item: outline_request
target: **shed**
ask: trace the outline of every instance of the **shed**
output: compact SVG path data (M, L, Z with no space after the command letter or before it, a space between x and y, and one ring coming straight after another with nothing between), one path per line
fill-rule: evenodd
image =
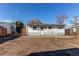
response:
M7 32L7 34L12 34L12 32L17 32L14 30L16 30L14 26L15 25L10 24L12 23L4 22L0 22L0 26L3 26L1 27L6 28Z
M7 29L2 26L0 26L0 36L6 36L7 34Z

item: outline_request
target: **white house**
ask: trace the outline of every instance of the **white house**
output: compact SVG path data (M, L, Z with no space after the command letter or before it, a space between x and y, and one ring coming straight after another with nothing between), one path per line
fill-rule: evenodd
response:
M27 25L26 28L26 33L29 35L65 35L65 32L64 25L60 25L52 24L33 24L35 25L31 24L33 25Z

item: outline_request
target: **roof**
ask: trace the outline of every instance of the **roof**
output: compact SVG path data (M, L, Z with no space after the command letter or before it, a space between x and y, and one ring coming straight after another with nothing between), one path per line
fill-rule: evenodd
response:
M53 24L32 24L27 26L43 26L41 27L45 26L43 27L48 26L51 27L49 26L55 27L60 26L65 27L65 25L61 25Z
M38 20L30 20L27 25L30 26L43 26L41 27L45 26L43 27L48 26L56 27L59 26L66 27L64 25L58 24L60 25L56 24L47 24L43 23Z

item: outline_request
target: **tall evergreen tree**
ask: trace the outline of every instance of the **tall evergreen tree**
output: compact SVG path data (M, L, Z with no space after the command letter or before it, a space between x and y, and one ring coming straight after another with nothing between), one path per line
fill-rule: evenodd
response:
M21 29L25 26L24 25L21 21L16 21L16 29L17 33L21 33Z

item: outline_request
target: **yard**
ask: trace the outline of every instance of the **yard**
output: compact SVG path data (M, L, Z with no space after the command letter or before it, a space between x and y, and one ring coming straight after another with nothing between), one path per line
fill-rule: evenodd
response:
M79 38L78 40L79 36L60 36L56 37L52 36L20 36L20 37L13 40L8 41L1 44L0 45L0 55L4 55L15 56L19 56L17 55L21 56L26 55L30 55L31 53L35 53L49 51L53 51L65 49L78 48L79 48Z

